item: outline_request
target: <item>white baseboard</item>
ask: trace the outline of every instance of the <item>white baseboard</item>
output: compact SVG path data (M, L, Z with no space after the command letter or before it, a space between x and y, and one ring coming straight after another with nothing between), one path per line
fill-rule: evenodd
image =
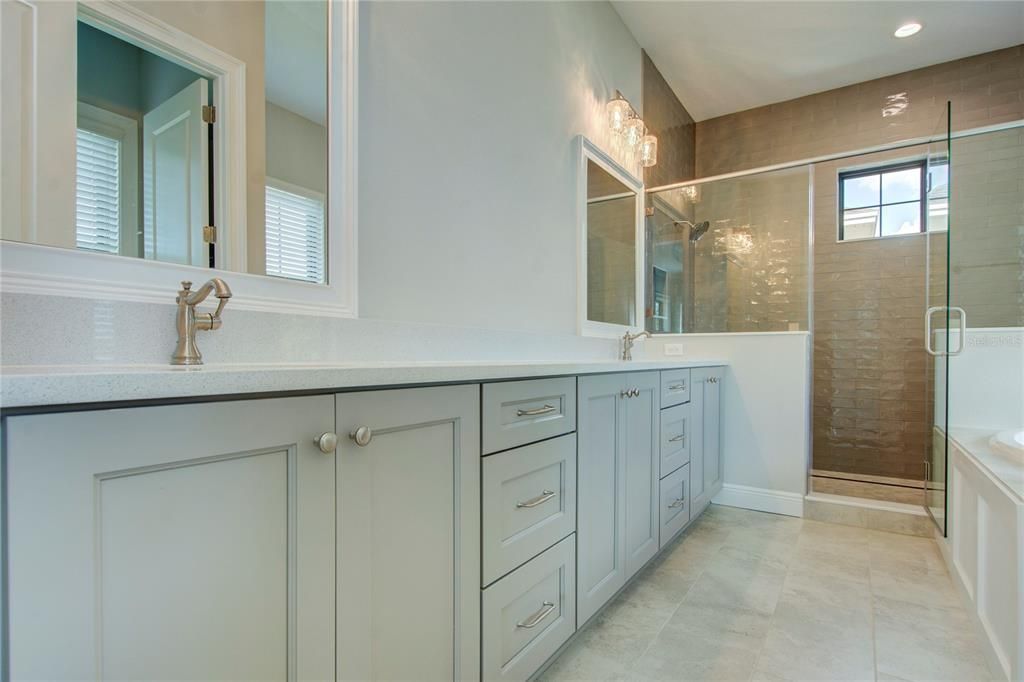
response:
M713 498L713 502L717 504L798 517L803 517L804 494L725 483L719 493Z

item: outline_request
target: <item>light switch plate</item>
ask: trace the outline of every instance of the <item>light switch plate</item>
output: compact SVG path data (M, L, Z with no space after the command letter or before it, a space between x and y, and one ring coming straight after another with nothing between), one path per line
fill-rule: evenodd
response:
M683 354L683 344L679 343L668 343L664 345L664 354L667 356L679 356Z

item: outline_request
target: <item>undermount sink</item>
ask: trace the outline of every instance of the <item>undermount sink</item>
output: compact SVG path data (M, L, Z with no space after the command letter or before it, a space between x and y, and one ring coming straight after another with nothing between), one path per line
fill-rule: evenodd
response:
M993 451L1004 458L1017 463L1024 465L1024 429L1019 430L1008 430L997 433L991 437L989 443Z

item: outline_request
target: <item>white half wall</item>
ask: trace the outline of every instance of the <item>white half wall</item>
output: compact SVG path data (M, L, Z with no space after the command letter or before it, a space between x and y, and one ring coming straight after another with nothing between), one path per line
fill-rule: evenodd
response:
M643 356L647 359L677 358L681 359L716 358L728 362L722 391L722 445L724 465L724 488L714 501L723 504L802 517L810 455L810 334L806 332L768 333L694 334L657 336L644 342ZM681 344L684 354L669 356L664 354L665 344Z
M637 107L641 106L641 49L610 4L603 2L385 2L360 4L359 143L359 316L512 330L572 334L576 332L576 135L583 134L608 150L605 105L617 88Z

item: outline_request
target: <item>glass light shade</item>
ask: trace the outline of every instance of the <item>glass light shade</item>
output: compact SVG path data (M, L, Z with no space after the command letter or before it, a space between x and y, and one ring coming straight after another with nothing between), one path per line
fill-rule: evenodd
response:
M640 156L641 162L643 167L651 167L657 164L658 141L656 136L652 135L646 135L641 139Z
M684 198L686 200L691 203L695 203L699 202L701 193L699 185L691 185L681 188L680 192Z
M608 116L608 121L610 130L615 133L623 133L627 122L632 115L632 108L628 101L624 99L620 94L614 99L609 101L606 107Z
M637 117L633 117L626 121L624 130L625 140L630 147L638 147L645 134L646 130L645 125L641 119Z

